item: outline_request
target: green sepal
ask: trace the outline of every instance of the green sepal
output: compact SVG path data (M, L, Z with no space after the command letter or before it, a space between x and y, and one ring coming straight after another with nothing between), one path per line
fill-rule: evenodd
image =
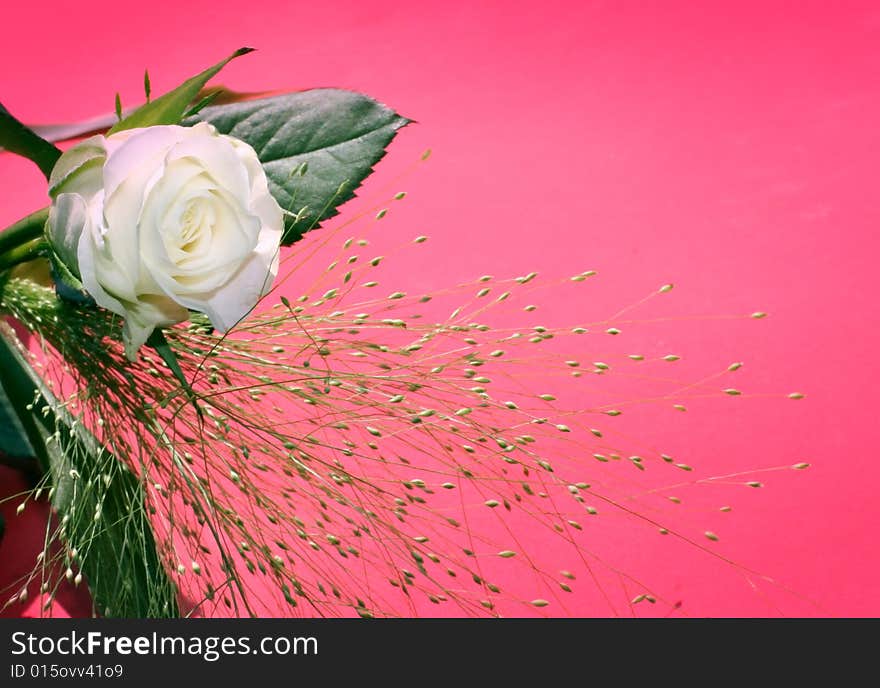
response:
M189 382L186 378L178 362L176 355L168 343L161 329L155 329L147 340L146 345L154 349L160 357L166 364L185 392L191 401L197 414L201 417L202 411L196 400L196 394Z
M115 124L107 133L112 134L119 131L150 126L178 124L192 103L206 83L212 78L229 62L235 58L253 51L253 49L245 47L238 50L228 57L208 69L189 79L173 90L155 99L148 102Z
M49 260L50 268L50 272L58 297L64 300L79 304L94 306L96 301L86 291L81 282L57 256L53 250Z

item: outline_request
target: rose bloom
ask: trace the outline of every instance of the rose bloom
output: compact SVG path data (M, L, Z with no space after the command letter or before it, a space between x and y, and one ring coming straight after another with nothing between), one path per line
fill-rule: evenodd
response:
M48 189L53 200L46 229L58 258L80 279L86 292L101 306L125 318L123 334L127 356L132 357L155 329L186 320L190 309L206 314L215 328L224 333L244 317L270 288L278 269L283 212L269 191L266 176L254 150L242 141L218 133L210 124L200 123L192 127L156 126L91 137L62 154L52 172Z

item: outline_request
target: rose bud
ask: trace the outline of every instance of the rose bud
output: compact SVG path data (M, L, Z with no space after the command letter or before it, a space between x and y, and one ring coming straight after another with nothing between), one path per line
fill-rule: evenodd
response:
M219 133L210 125L202 122L193 127L155 126L88 138L60 156L50 178L51 209L46 231L57 255L97 304L125 318L123 338L130 359L155 330L186 320L190 309L206 314L215 328L224 333L240 321L269 289L277 273L284 214L269 191L266 176L254 149L240 140Z

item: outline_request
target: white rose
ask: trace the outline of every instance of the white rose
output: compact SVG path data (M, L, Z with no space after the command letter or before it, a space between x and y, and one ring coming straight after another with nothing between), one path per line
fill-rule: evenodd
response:
M205 313L218 331L225 332L241 320L270 288L278 268L284 214L268 190L266 176L253 148L239 140L220 134L206 122L193 127L157 126L91 137L62 154L51 174L50 193L53 201L47 226L49 237L60 259L77 275L97 304L124 317L125 352L131 358L156 327L164 327L188 319L188 309Z

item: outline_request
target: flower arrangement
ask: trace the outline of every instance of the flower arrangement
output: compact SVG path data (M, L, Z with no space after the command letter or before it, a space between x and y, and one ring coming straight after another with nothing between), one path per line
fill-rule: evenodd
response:
M31 575L7 595L8 604L24 601L36 585L47 609L61 585L88 585L97 616L332 616L565 614L565 598L587 587L606 613L649 607L675 612L680 602L594 549L603 537L638 548L649 539L666 537L714 559L754 584L766 578L713 550L719 535L661 507L679 501L669 490L686 485L762 485L750 472L708 477L617 426L631 401L619 398L614 381L632 369L676 364L677 354L628 352L613 343L623 327L637 322L630 311L672 291L671 283L608 318L549 326L532 321L543 289L578 289L596 277L591 269L549 286L534 272L505 279L487 275L428 294L387 289L389 257L370 254L368 234L405 194L399 191L341 224L328 223L371 172L407 119L364 95L329 88L218 104L206 85L240 51L155 100L145 78L145 104L125 116L117 100L116 123L62 152L0 107L0 147L32 159L45 174L50 204L0 233L0 309L8 318L0 337L2 456L33 458L39 479L20 504L48 498L56 515ZM646 397L683 411L692 396L738 397L738 388L717 381L741 367L735 362L700 380L683 382L664 373L646 372ZM571 378L589 383L589 404L554 387ZM316 249L334 253L329 264L314 269ZM422 251L429 237L418 236L400 251ZM602 337L602 359L582 342ZM759 470L804 469L808 463L789 463ZM303 235L320 227L312 244Z

